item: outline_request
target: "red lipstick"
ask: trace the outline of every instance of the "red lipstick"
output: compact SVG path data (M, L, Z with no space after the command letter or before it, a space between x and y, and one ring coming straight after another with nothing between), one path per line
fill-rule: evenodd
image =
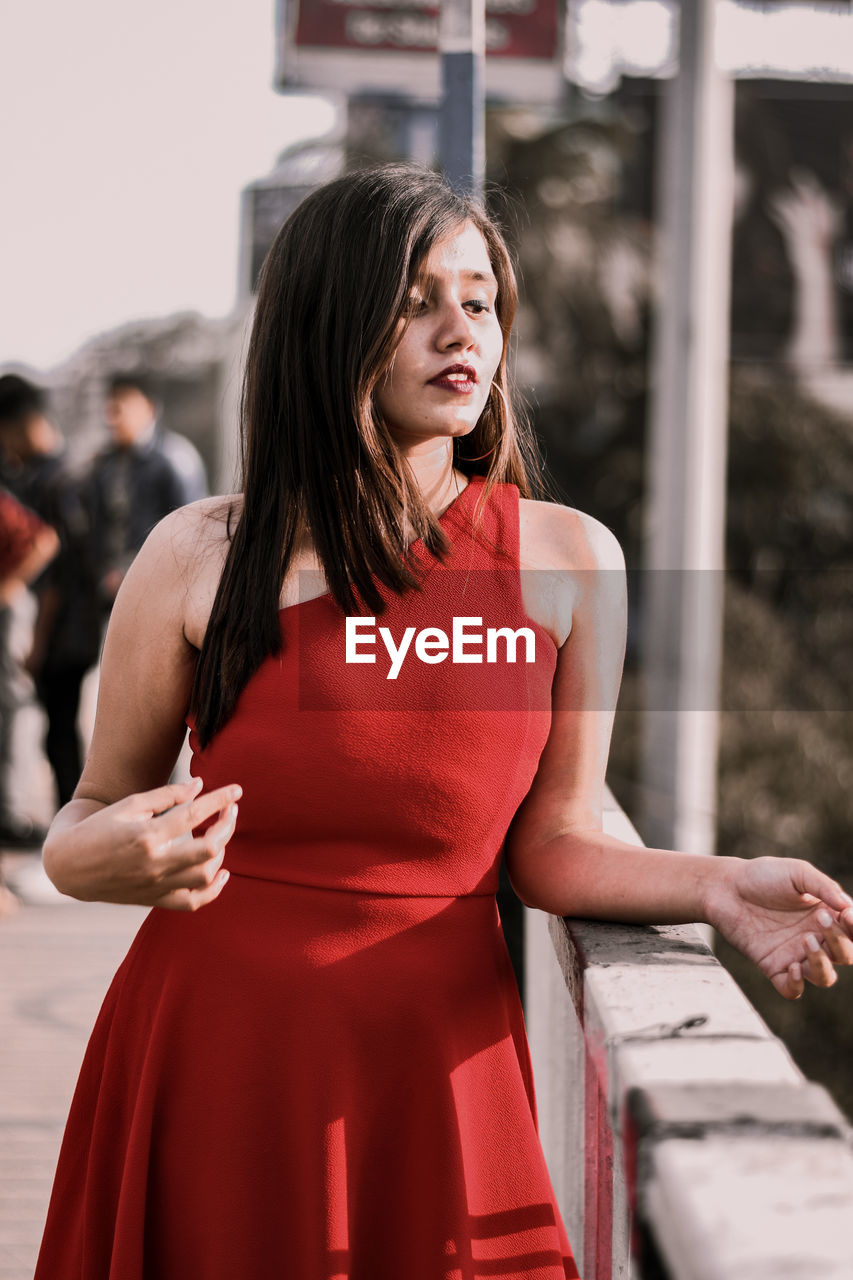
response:
M476 372L470 364L455 363L445 368L427 384L459 394L468 394L473 391L478 381Z

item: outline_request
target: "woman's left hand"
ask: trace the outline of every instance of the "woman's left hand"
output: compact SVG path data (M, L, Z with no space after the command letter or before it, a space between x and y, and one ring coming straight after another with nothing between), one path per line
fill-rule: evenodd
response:
M706 920L730 943L755 963L784 998L795 1000L803 994L805 980L819 987L830 987L838 978L835 966L853 964L853 901L836 882L805 860L764 856L753 859L723 858L722 873L708 897Z

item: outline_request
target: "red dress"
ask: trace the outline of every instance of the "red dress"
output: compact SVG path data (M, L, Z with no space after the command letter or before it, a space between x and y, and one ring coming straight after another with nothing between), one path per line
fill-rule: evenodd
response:
M232 877L217 900L192 914L152 910L110 986L90 1041L69 1116L35 1280L476 1280L488 1276L556 1280L578 1275L540 1146L530 1062L519 996L496 909L499 861L508 824L531 784L548 732L556 648L547 633L523 613L518 562L518 489L509 483L492 488L475 523L486 484L475 476L441 517L453 554L442 566L417 542L412 552L425 573L422 590L400 598L381 588L390 607L376 621L374 663L345 663L345 617L328 593L281 611L284 649L254 673L227 725L193 761L207 788L238 781L244 790L237 830L225 853ZM463 652L486 656L486 627L528 627L535 640L535 662L527 663L522 642L515 662L429 662L417 657L415 638L395 680L378 628L385 625L398 646L406 627L452 629L454 617L482 618L483 646L469 640Z

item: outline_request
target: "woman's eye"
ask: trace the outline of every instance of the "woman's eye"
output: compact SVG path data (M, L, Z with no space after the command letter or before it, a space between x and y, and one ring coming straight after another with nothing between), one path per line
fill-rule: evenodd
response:
M405 304L404 314L411 316L416 316L425 312L430 307L430 300L419 297L410 297ZM471 310L473 314L478 315L490 312L491 308L484 299L469 299L461 305Z

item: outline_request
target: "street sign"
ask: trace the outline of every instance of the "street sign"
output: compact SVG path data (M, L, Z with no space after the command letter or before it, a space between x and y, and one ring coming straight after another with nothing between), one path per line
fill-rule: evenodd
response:
M404 5L398 0L386 4L371 0L299 0L295 37L295 46L348 49L364 53L381 49L420 53L437 51L439 8L414 1ZM496 57L553 59L557 53L557 10L555 0L487 0L486 47L489 54Z
M438 51L439 6L426 0L279 0L276 81L277 88L310 88L354 93L371 92L398 94L436 104L442 95ZM561 95L561 0L486 0L486 94L493 100L540 102L553 100Z

